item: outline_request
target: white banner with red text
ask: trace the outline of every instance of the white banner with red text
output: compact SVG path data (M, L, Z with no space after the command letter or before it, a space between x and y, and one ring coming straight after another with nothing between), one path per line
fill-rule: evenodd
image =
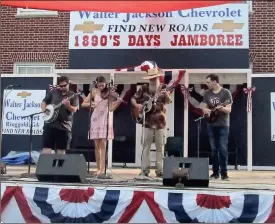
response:
M70 13L70 24L69 49L172 49L215 49L219 48L230 49L249 49L249 12L248 3L236 3L234 4L226 4L208 7L186 10L182 10L170 12L154 13L125 13L103 12L89 12L79 11Z

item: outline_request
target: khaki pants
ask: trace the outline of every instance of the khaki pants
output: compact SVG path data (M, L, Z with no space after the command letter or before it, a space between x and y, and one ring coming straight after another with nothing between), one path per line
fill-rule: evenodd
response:
M167 137L167 131L165 127L165 129L161 129L155 130L156 129L145 128L144 131L144 144L143 148L142 161L141 160L143 172L145 174L149 174L150 170L150 152L151 146L154 140L156 148L156 174L161 174L163 170L163 166L164 148L166 143Z

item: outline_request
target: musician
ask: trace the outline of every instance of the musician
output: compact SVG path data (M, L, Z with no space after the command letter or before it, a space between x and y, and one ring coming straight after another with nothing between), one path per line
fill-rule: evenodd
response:
M65 76L61 76L58 80L58 89L54 89L48 92L41 104L42 111L45 111L48 104L58 104L61 102L63 102L62 106L59 108L59 112L58 117L54 122L50 123L45 123L43 133L43 153L50 154L52 149L56 148L57 154L65 154L66 150L69 149L72 134L71 133L72 129L73 115L78 109L79 105L79 101L78 97L74 97L69 101L67 98L74 94L72 91L69 91L69 79Z
M227 172L228 150L227 152L230 121L231 106L233 102L232 97L230 91L224 88L219 85L219 78L216 74L211 74L206 77L206 83L209 89L205 92L203 100L203 113L210 116L211 109L215 108L219 111L217 119L213 122L207 124L209 139L212 151L213 174L209 177L212 179L218 179L221 173L222 180L226 180L229 179ZM227 105L219 105L224 103L228 101Z
M160 92L160 96L157 99L155 111L151 111L145 114L145 119L144 136L144 141L142 157L142 164L140 176L149 176L150 170L150 154L151 144L155 141L156 151L156 168L155 172L157 177L163 177L163 165L164 147L166 143L167 134L166 121L166 104L172 103L169 94L165 89L165 86L160 83L159 77L163 75L163 71L154 68L148 70L146 77L143 77L143 79L149 79L149 84L142 85L132 98L131 101L132 105L139 110L140 113L142 113L142 106L139 102L146 98L147 95L153 97Z
M103 175L105 166L106 149L107 137L107 123L108 121L108 139L114 139L113 126L113 120L111 116L109 116L109 120L107 121L108 107L110 112L116 110L122 101L115 92L111 92L108 88L106 80L104 77L101 76L96 78L96 88L92 90L82 104L82 107L90 107L93 111L91 118L91 123L89 132L90 138L94 140L95 150L95 156L96 160L97 168L96 176L99 178ZM91 100L94 101L91 106Z

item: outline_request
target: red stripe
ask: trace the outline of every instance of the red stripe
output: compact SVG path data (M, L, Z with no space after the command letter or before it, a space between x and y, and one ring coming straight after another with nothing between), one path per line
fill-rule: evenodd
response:
M131 202L126 208L124 212L118 221L118 223L129 223L129 222L133 217L142 203L144 199L143 195L142 194L141 196L142 192L138 192L134 191L134 194Z
M273 197L273 204L270 215L269 216L265 222L266 223L275 223L275 194Z
M16 188L15 186L7 186L4 193L2 198L1 201L1 214L2 214L9 202L14 195Z
M22 187L17 187L15 194L15 198L17 202L18 206L23 217L27 223L41 223L41 222L38 218L33 215L28 203L26 199L24 193L23 195Z
M160 208L159 209L159 205L155 202L154 197L154 192L144 192L145 194L145 199L151 211L155 218L158 223L167 223Z
M154 192L147 192L139 191L141 192L135 191L131 202L127 207L122 215L119 220L118 223L129 223L136 213L143 201L145 200L147 204L155 218L158 223L166 223L166 221L161 210L160 211L159 205L155 202L154 197Z
M22 190L22 187L16 186L8 186L6 189L6 190L1 201L1 215L2 213L8 204L11 198L14 197L16 201L20 211L26 223L41 223L41 222L38 218L33 215L28 203Z

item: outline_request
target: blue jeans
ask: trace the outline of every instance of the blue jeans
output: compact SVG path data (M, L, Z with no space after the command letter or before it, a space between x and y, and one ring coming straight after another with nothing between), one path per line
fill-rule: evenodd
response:
M227 173L228 153L228 149L227 151L228 145L229 127L227 126L216 126L210 125L208 124L207 126L210 144L212 151L212 165L213 173L215 174L219 174L219 170L221 170L221 174L225 174Z

